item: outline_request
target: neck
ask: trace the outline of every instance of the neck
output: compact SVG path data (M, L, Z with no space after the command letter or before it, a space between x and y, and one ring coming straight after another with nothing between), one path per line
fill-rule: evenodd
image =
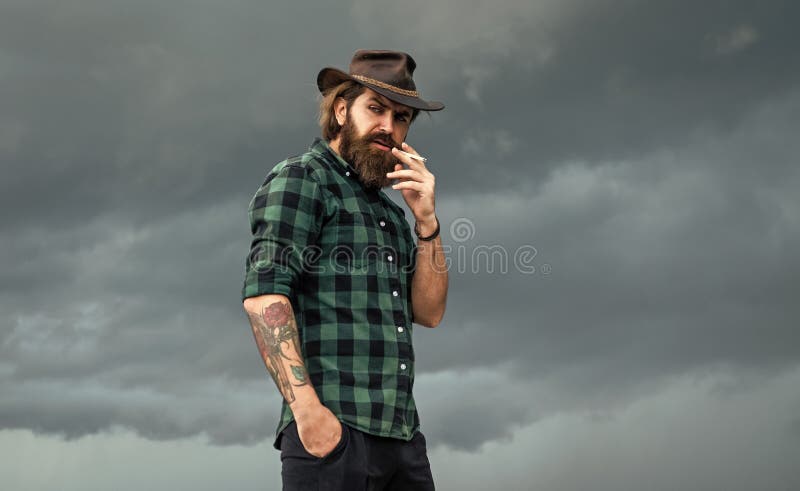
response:
M340 137L338 135L336 138L329 141L328 143L330 147L335 153L341 157L340 147L341 141Z

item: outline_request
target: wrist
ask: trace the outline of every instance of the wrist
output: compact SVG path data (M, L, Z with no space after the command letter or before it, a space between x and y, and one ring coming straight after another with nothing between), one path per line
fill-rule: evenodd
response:
M417 220L414 229L415 233L420 240L426 241L430 241L434 239L439 235L440 226L438 219L434 214L430 219L423 221Z
M298 397L294 402L289 405L295 420L301 422L311 417L318 412L322 405L315 391L312 389L307 397L302 398Z

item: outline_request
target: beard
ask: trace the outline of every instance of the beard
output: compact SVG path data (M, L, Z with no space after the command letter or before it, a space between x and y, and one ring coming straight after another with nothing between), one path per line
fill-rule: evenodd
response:
M391 148L401 146L392 140L391 136L383 133L379 134L367 135L360 137L356 134L355 126L348 115L344 125L342 126L340 148L341 157L355 168L359 181L369 189L378 189L391 185L392 179L386 177L386 173L394 171L395 165L401 162L389 151L373 148L370 143L376 142Z

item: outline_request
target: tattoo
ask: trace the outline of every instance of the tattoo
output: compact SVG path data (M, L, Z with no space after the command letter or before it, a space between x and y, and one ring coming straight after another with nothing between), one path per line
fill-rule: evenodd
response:
M296 400L292 387L307 385L308 381L308 375L300 356L301 350L297 326L289 304L279 301L266 306L260 314L247 311L257 344L267 369L284 398L290 404ZM290 361L291 375L298 383L292 383L285 367L284 360Z
M291 367L293 375L297 380L301 382L300 384L296 384L296 386L305 385L306 381L306 371L304 366L300 366L292 365Z

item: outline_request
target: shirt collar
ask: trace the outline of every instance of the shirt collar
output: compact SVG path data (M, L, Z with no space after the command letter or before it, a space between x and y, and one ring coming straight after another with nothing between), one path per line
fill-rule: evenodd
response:
M310 147L310 151L318 153L327 158L331 163L336 165L337 169L342 171L351 173L347 176L357 179L355 168L349 163L342 159L340 155L332 149L327 141L317 136Z
M353 166L342 158L339 154L332 149L327 141L321 138L315 138L310 147L310 151L314 152L321 155L333 165L338 172L354 182L364 190L369 195L376 195L381 199L403 215L405 215L404 210L391 200L382 189L366 189L358 179L357 172Z

